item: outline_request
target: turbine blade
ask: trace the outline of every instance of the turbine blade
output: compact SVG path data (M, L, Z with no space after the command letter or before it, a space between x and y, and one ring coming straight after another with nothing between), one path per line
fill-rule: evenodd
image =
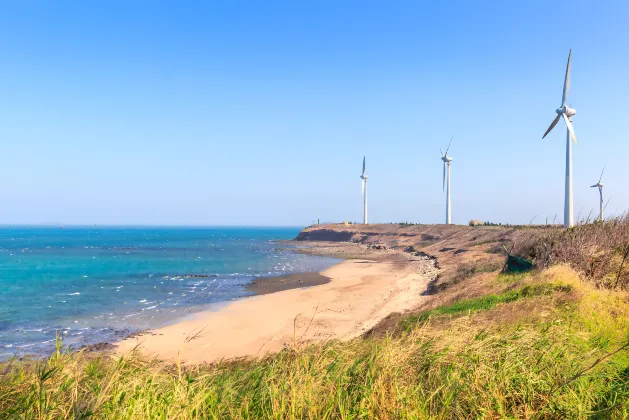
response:
M443 169L443 183L442 190L445 191L445 187L446 171L446 164L444 160Z
M562 102L562 106L566 104L566 102L568 95L570 87L570 79L571 57L571 48L570 50L567 65L563 91Z
M364 196L365 188L365 180L363 179L361 183L361 198L365 197Z
M590 187L598 187L598 185L593 185Z
M571 138L573 139L575 143L577 143L576 136L575 137L573 126L569 119L565 114L560 114L562 115L565 122Z
M612 197L609 197L603 209L605 210L607 206L608 205L611 198Z
M440 147L440 153L442 157L444 156L443 153L442 149Z
M600 183L602 179L602 178L606 165L604 165L604 167L601 173L599 180L599 185Z
M451 137L451 139L449 143L448 147L446 151L446 156L448 152L453 139L453 137Z
M365 172L365 156L363 159L363 164L362 173L364 176Z
M555 126L558 122L560 118L560 115L557 115L557 116L553 121L545 133L542 138L546 138L545 137Z

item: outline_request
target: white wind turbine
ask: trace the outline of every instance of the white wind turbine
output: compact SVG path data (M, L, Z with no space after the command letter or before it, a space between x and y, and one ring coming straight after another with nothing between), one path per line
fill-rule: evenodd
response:
M572 117L576 114L576 110L571 108L567 104L567 99L570 87L571 50L570 51L565 76L561 107L556 110L557 115L544 135L543 138L551 131L562 116L567 128L566 147L566 166L565 189L564 220L564 227L571 227L574 225L573 204L572 173L572 148L571 137L576 144L576 138L572 124Z
M600 196L600 208L599 219L602 223L604 219L604 215L603 194L603 189L604 185L601 181L605 167L605 165L601 173L599 180L597 184L591 186L592 188L594 187L598 187Z
M368 224L367 205L367 180L368 176L366 175L365 156L363 159L362 175L360 177L362 181L361 180L362 188L362 195L364 202L364 224Z
M446 177L447 179L447 185L446 208L446 224L451 224L451 212L450 189L450 169L452 157L447 155L453 138L451 138L450 142L446 150L445 155L440 148L440 151L442 156L441 159L444 163L443 170L443 188L445 191L446 185Z

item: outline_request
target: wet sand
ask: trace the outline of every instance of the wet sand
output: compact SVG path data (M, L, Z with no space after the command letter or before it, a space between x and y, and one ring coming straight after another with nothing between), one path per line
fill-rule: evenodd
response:
M247 285L247 290L252 292L257 295L261 295L299 288L316 286L329 283L331 279L317 272L312 273L299 273L280 276L257 278Z
M258 295L232 302L215 311L202 312L189 319L155 330L151 334L127 339L115 344L117 354L125 354L137 346L143 353L166 360L179 360L184 363L216 362L221 360L261 356L269 352L276 352L287 346L294 346L309 342L333 339L351 339L367 331L392 312L403 312L419 305L427 298L421 294L437 272L433 261L414 258L404 253L387 250L376 251L354 244L317 244L317 249L309 249L304 252L351 258L321 272L256 280L250 287Z

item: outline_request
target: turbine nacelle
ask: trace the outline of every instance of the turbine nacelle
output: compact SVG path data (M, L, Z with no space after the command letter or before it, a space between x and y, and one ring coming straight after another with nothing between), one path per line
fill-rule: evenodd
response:
M367 180L368 176L363 174L364 175L362 175L359 177L363 180Z
M602 181L602 177L604 173L605 167L604 165L604 167L599 178L599 179L598 183L591 186L592 187L599 187L597 188L602 189L604 187L604 183L600 182Z
M606 164L602 171L598 181L597 184L590 186L593 187L597 187L599 191L600 199L600 214L599 219L602 223L604 219L604 210L606 206L604 208L603 203L603 190L604 184L602 181L602 177L604 173Z
M576 115L576 110L564 104L563 106L557 109L556 108L556 113L559 115L565 114L569 119L575 115Z
M444 163L449 163L453 160L451 156L445 155L446 156L442 156L441 159Z

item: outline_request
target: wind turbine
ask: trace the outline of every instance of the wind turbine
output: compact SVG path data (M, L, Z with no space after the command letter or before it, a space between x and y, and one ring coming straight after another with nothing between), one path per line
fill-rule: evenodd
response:
M571 138L576 143L576 138L572 124L572 117L576 114L576 110L571 108L567 104L567 99L570 87L571 50L570 51L566 71L562 99L562 104L560 108L556 109L557 116L553 121L545 133L543 139L551 131L562 117L567 127L566 146L566 166L565 189L564 220L564 227L571 227L574 225L573 204L572 171L572 147Z
M443 170L443 188L445 191L446 185L446 177L447 179L447 186L446 209L446 224L451 224L451 213L450 190L450 169L452 157L447 155L453 138L451 138L450 142L446 150L445 155L440 148L440 151L442 156L441 159L444 163Z
M605 165L601 173L599 180L597 184L591 186L592 188L594 187L598 187L600 196L600 212L599 219L602 223L604 219L604 216L603 193L602 195L604 185L601 181L605 167Z
M362 175L360 176L362 185L362 195L364 202L364 224L368 224L367 203L367 180L368 176L366 175L365 156L363 159Z

